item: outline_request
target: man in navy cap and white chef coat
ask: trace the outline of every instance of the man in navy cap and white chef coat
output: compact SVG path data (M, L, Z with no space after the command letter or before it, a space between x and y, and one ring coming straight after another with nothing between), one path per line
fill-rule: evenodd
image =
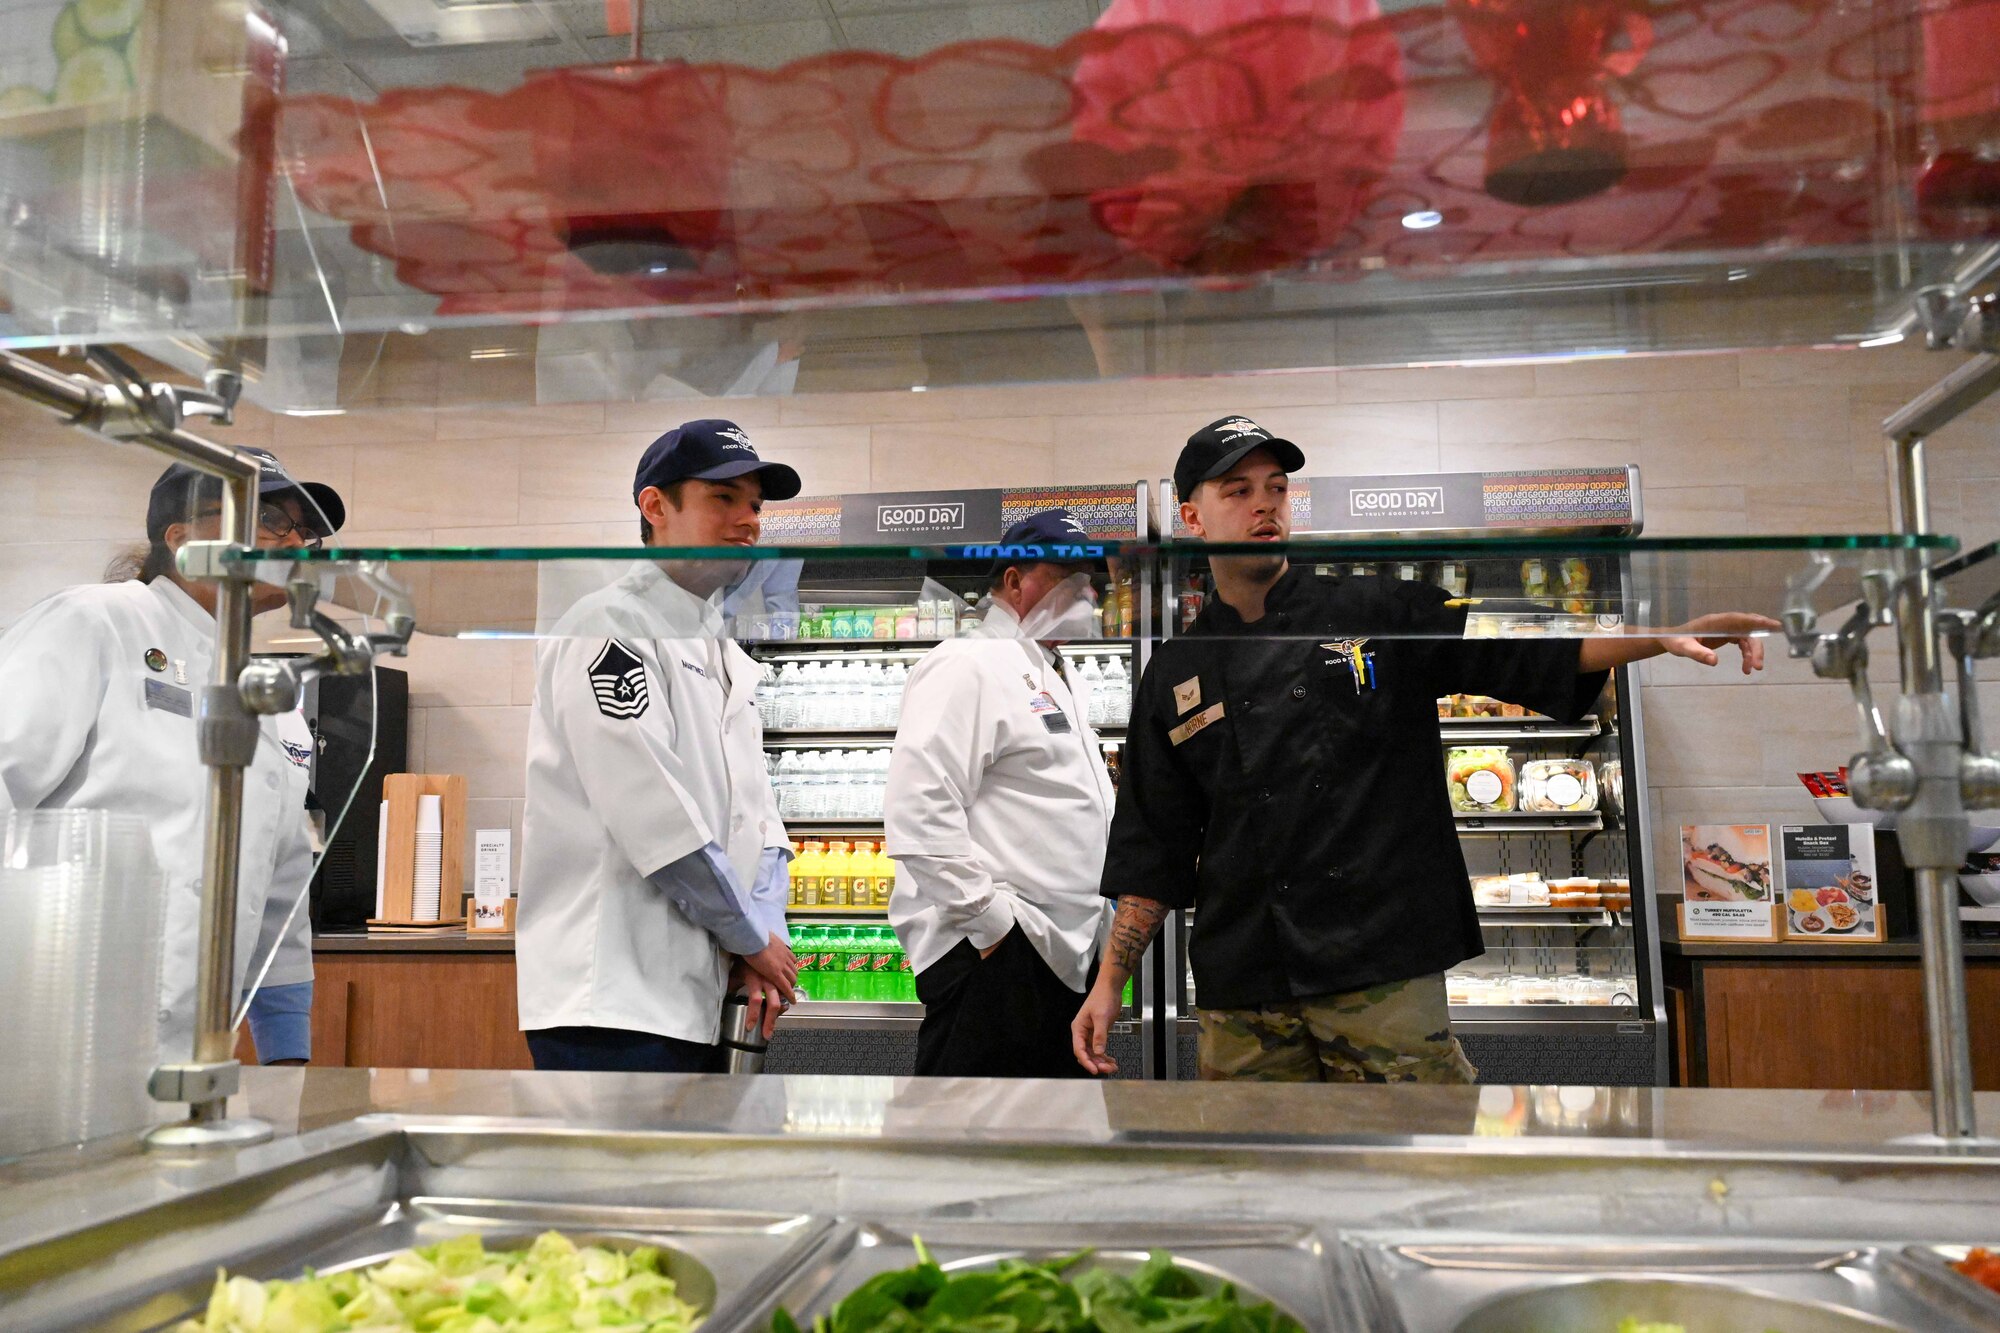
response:
M744 989L766 1035L793 991L797 970L784 920L790 847L766 773L754 693L761 668L727 636L722 601L749 561L673 558L638 562L614 582L570 605L540 648L530 728L517 951L520 1020L538 1068L684 1072L716 1070L723 1000L732 988ZM673 548L753 547L760 535L763 503L798 495L801 478L788 466L761 460L743 431L726 420L688 421L652 442L639 462L632 489L646 545Z
M974 633L933 648L909 675L886 788L886 850L900 865L888 916L910 958L925 1013L918 1037L918 1075L1074 1078L1081 1073L1070 1053L1070 1024L1085 990L1105 906L1097 893L1114 794L1098 741L1053 645L1096 635L1089 533L1063 508L1028 516L1007 530L990 581L991 607Z

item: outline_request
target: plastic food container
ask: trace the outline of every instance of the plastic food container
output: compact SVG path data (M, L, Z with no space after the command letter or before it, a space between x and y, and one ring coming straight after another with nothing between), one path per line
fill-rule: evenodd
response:
M1505 746L1468 746L1451 748L1447 757L1447 774L1452 808L1459 813L1478 813L1517 810L1517 774L1512 760Z
M1622 760L1609 760L1601 767L1599 775L1600 790L1604 801L1615 815L1621 818L1625 815L1625 799Z
M1568 759L1541 759L1527 762L1520 771L1520 808L1525 811L1550 813L1591 811L1598 807L1598 789L1593 767L1588 761Z

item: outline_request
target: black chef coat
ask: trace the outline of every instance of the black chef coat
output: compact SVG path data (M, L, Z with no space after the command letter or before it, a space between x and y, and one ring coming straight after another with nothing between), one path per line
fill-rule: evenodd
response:
M1465 608L1431 585L1370 577L1347 577L1294 566L1268 591L1264 618L1249 625L1217 598L1183 636L1160 645L1136 691L1100 891L1107 899L1132 894L1178 908L1199 907L1189 950L1199 1000L1204 1008L1250 1008L1434 974L1483 951L1478 919L1448 797L1436 699L1450 693L1488 694L1567 721L1583 715L1603 687L1605 674L1578 676L1578 640L1464 640Z

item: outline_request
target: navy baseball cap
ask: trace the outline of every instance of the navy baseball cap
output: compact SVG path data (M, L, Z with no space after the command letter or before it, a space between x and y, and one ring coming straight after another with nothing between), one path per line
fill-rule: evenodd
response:
M176 463L164 471L152 487L147 512L147 537L159 542L171 524L189 521L200 507L220 504L223 490L221 480L186 463ZM262 472L257 489L261 499L288 496L299 498L307 523L316 530L326 527L321 536L330 536L344 525L346 513L342 498L326 483L296 481L285 471L273 453L259 448L243 448L238 451L259 458Z
M1002 536L1001 544L1006 547L1037 546L1072 546L1094 542L1094 538L1067 508L1057 507L1033 513L1010 526ZM997 558L991 573L997 576L1010 566L1024 563L1023 556ZM1047 563L1083 563L1050 556L1041 557Z
M1238 415L1222 418L1204 427L1189 437L1176 463L1174 477L1177 499L1188 500L1200 484L1225 474L1253 450L1260 448L1268 450L1286 473L1295 473L1305 468L1303 452L1291 441L1275 437L1246 417Z
M803 484L795 469L782 464L760 460L747 435L735 423L720 419L703 419L688 422L660 436L647 447L638 465L633 485L634 502L647 486L663 488L688 479L720 481L755 473L760 475L764 500L785 500L798 496Z

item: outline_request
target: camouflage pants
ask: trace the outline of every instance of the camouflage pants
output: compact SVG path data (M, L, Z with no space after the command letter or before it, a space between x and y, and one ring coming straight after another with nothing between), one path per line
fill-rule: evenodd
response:
M1477 1073L1450 1029L1445 979L1438 974L1346 993L1299 1000L1253 1010L1198 1010L1200 1077L1209 1080L1463 1084L1472 1082Z

